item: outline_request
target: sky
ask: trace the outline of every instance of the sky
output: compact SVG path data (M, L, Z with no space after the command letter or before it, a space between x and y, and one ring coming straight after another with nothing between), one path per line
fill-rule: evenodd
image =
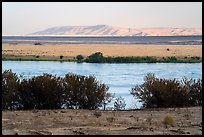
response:
M103 24L120 27L137 28L147 28L162 27L185 28L202 28L202 2L2 2L2 35L22 35L27 34L46 29L50 27L61 26L87 26Z

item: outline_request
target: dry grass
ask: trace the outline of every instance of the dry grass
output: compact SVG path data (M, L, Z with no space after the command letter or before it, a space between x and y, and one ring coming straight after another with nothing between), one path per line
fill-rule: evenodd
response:
M198 45L178 45L144 45L136 44L138 45L122 44L60 44L56 45L52 44L48 45L47 44L43 45L23 44L14 45L10 44L2 44L2 53L8 55L18 55L25 56L29 55L40 56L56 56L61 57L59 56L68 57L74 57L80 54L84 56L87 56L99 51L103 53L105 57L106 56L150 56L165 57L169 56L184 57L188 57L195 56L202 57L202 46Z

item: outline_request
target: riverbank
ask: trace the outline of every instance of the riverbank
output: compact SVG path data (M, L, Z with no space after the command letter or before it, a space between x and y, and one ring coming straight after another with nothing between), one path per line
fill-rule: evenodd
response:
M21 135L38 135L42 134L51 135L73 135L77 134L84 135L145 135L188 135L186 134L195 135L202 135L202 107L189 107L187 108L160 108L139 110L135 110L113 111L109 110L105 111L99 110L76 110L70 109L64 110L39 110L17 111L2 111L2 135L12 135L16 134ZM170 116L173 120L172 124L167 125L163 122L166 116Z
M104 57L108 57L113 59L117 57L128 58L143 58L147 57L156 58L157 62L176 62L169 59L170 58L176 58L178 62L202 62L202 46L198 45L194 46L195 45L142 45L136 44L138 45L126 44L61 44L57 45L51 44L40 45L26 44L2 44L2 60L20 60L49 61L78 61L74 58L79 55L86 57L96 52L102 52ZM140 61L132 61L135 62L146 62L140 59ZM125 61L124 61L124 63L130 63ZM106 62L109 63L111 62Z
M185 58L177 57L147 57L149 56L141 57L104 57L96 61L97 60L92 60L86 59L79 61L74 57L72 58L66 57L62 57L44 56L43 57L37 56L24 56L6 55L2 55L2 61L52 61L69 62L78 62L83 63L81 62L94 63L198 63L202 62L202 58L196 56L194 57L183 57Z

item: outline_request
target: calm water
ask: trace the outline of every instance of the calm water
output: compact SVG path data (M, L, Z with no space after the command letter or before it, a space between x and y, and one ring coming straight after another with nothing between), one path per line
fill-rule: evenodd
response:
M39 42L43 44L47 43L54 44L163 44L182 45L202 45L202 36L131 36L111 37L74 37L68 36L70 37L54 36L7 36L2 36L2 43L11 43L9 44L16 43L20 43L33 44L37 42Z
M62 77L66 74L70 72L82 75L94 75L100 82L104 83L110 87L109 91L116 94L116 96L121 96L125 99L126 103L126 109L134 107L136 103L137 108L141 107L141 103L138 103L132 96L129 92L130 89L137 84L142 84L144 77L148 73L152 72L155 73L156 77L163 78L175 78L180 79L185 76L189 78L202 78L202 63L136 63L126 64L128 63L120 64L109 64L87 63L81 63L65 62L59 63L61 62L47 61L2 61L2 72L6 69L13 69L11 70L19 75L22 74L26 77L38 76L44 73L55 74Z

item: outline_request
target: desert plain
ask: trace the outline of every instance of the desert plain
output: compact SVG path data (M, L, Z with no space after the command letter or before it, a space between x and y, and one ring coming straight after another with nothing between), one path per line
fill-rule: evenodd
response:
M41 57L43 56L52 58L62 56L66 57L71 58L75 57L80 54L86 57L96 52L102 52L104 56L145 56L166 57L170 56L181 57L188 57L195 56L202 57L202 46L200 45L166 45L134 44L45 44L41 45L27 44L2 44L2 54L4 55L25 56L37 56Z

